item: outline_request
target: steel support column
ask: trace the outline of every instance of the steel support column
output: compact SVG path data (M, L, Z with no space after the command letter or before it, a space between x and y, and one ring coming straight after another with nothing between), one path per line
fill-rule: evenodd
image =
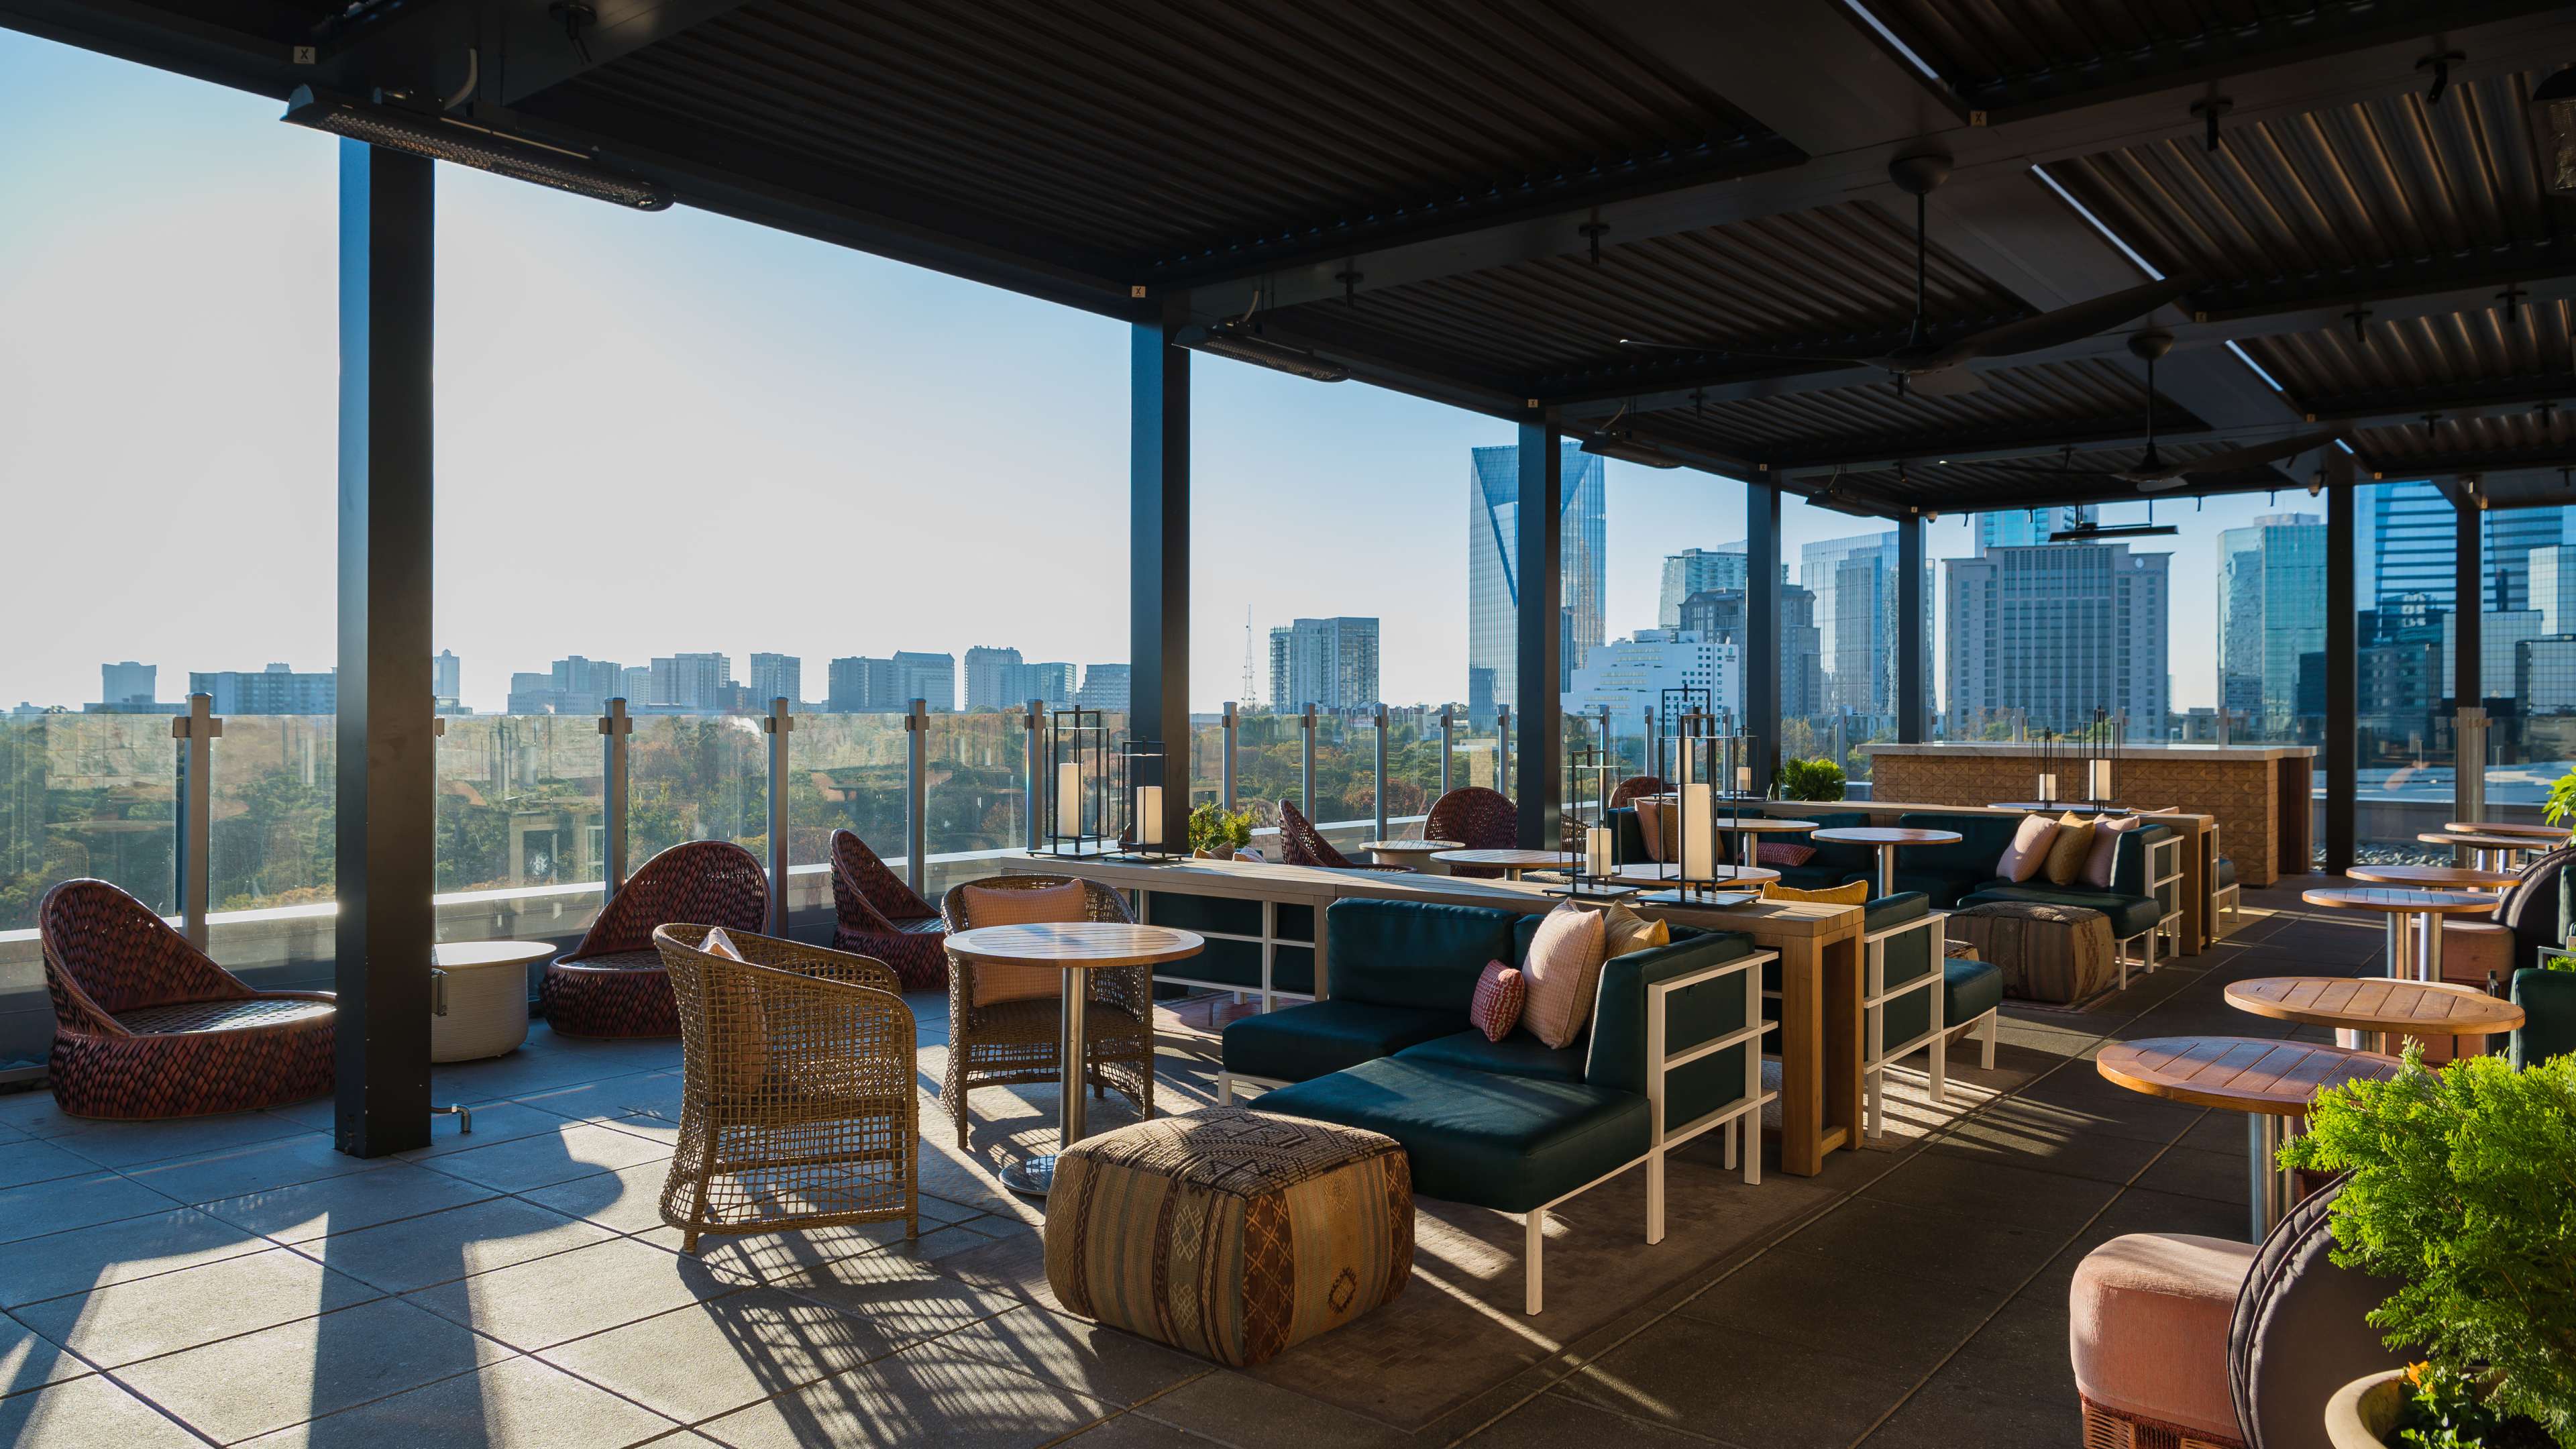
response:
M335 985L337 991L335 1139L340 1151L372 1159L429 1142L434 751L432 678L422 663L432 654L434 162L345 140L341 142L339 229L340 375L338 434L338 631Z
M1899 743L1920 743L1927 737L1930 711L1929 686L1925 664L1926 645L1929 634L1930 602L1925 574L1925 525L1921 517L1909 517L1898 523L1897 638L1895 725Z
M2487 722L2483 706L2483 641L2482 616L2489 602L2484 596L2483 543L2483 513L2469 489L2456 490L2454 646L2453 671L2455 798L2452 807L2462 821L2484 819L2484 767ZM2460 864L2469 864L2469 851L2455 850Z
M2325 774L2325 871L2340 876L2355 862L2357 847L2357 711L2358 643L2356 583L2358 494L2353 486L2353 461L2340 447L2325 450L2328 477L2324 645L2326 694L2322 761Z
M1557 843L1561 788L1558 769L1561 742L1562 474L1560 438L1555 429L1541 422L1523 422L1518 429L1515 556L1513 568L1518 580L1515 713L1518 729L1516 778L1504 788L1518 801L1518 844L1525 849L1550 849Z
M1779 598L1781 563L1781 495L1778 489L1750 483L1746 485L1748 537L1746 605L1739 658L1744 679L1742 728L1755 736L1754 787L1766 790L1779 764L1782 695Z
M789 814L788 810L789 738L795 727L793 715L795 701L780 695L768 701L761 725L767 740L767 785L766 822L770 892L767 929L770 935L785 937L789 915Z
M1189 352L1170 343L1178 317L1131 327L1130 593L1131 679L1128 738L1162 742L1167 773L1174 758L1184 761L1181 780L1163 779L1163 841L1186 842L1190 794L1186 779L1191 735L1188 706L1191 409Z

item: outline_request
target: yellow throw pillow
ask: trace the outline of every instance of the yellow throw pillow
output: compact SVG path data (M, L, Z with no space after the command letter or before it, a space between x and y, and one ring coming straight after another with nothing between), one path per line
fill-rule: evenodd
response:
M1670 944L1669 924L1660 919L1649 921L1624 905L1612 904L1604 912L1605 960L1634 952Z
M2090 858L2097 828L2097 822L2070 814L2059 821L2057 830L2051 841L2042 872L2051 884L2063 887L2078 884Z
M1785 901L1845 905L1865 905L1871 897L1872 886L1867 881L1857 881L1834 887L1809 890L1789 887L1775 881L1764 884L1762 892L1764 899Z

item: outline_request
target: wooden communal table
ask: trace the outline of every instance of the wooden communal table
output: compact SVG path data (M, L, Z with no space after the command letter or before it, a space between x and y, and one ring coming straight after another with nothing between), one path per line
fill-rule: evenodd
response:
M2520 875L2510 872L2446 866L2398 865L2353 865L2345 873L2348 878L2371 883L2433 889L2487 889L2511 886L2520 880Z
M1486 867L1503 869L1506 879L1517 881L1526 870L1563 870L1580 859L1558 851L1500 848L1442 850L1431 855L1430 859L1454 870L1459 867Z
M2447 915L2483 914L2496 906L2498 896L2459 890L2427 890L2392 887L2316 888L2301 893L2303 902L2321 907L2380 913L2384 916L2389 964L2387 975L2395 978L2440 981L2441 919ZM2420 949L2414 949L2410 923L2421 933Z
M1946 830L1903 827L1846 827L1815 830L1811 838L1820 841L1871 845L1876 848L1879 860L1877 895L1884 896L1894 893L1896 851L1904 845L1957 843L1964 838L1960 833Z
M1430 861L1437 853L1462 848L1463 842L1443 840L1395 839L1364 841L1360 848L1369 852L1375 864L1400 866L1418 871L1427 870Z
M1641 863L1615 867L1612 879L1641 890L1654 890L1676 887L1680 884L1677 867L1654 863ZM1709 880L1724 888L1741 888L1758 890L1760 886L1781 879L1780 872L1767 867L1715 865L1710 868Z
M1782 1070L1781 1171L1804 1176L1820 1173L1828 1151L1857 1149L1860 1143L1862 1010L1860 946L1864 919L1861 907L1764 900L1736 908L1672 907L1641 900L1631 903L1641 914L1699 928L1739 932L1780 955L1783 1019L1778 1047ZM1005 864L1005 872L1076 875L1145 897L1198 895L1313 907L1315 995L1330 995L1325 908L1338 899L1406 900L1543 913L1566 899L1561 889L1532 882L1192 859L1160 866L1103 860L1034 857Z
M2256 1015L2360 1033L2363 1050L2394 1056L2405 1038L2481 1037L2508 1032L2523 1024L2524 1009L2471 986L2365 977L2301 977L2256 978L2229 984L2222 994L2229 1005Z
M1087 1008L1090 996L1086 971L1160 964L1193 956L1204 948L1204 940L1194 933L1157 926L1088 921L994 926L951 933L944 939L948 953L976 962L1056 968L1063 972L1060 1039L1059 1149L1069 1147L1087 1135L1085 1073L1087 1062ZM1006 1186L1028 1195L1044 1196L1050 1191L1056 1155L1038 1154L1008 1164L1000 1175Z
M2277 1040L2230 1037L2174 1037L2105 1045L2097 1059L2097 1071L2113 1083L2153 1096L2248 1114L2251 1241L2260 1242L2286 1209L2292 1196L2287 1173L2278 1167L2279 1146L2320 1089L2356 1080L2393 1078L2402 1065L2396 1058L2339 1048Z
M2416 839L2423 843L2443 845L2469 850L2473 865L2481 869L2506 869L2514 865L2516 855L2546 852L2553 847L2552 842L2536 836L2510 833L2484 833L2461 831L2421 832Z

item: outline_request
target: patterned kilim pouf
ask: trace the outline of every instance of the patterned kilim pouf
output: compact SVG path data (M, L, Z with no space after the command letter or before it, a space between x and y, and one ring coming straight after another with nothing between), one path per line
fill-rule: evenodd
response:
M2118 984L2118 967L2109 916L2094 909L2030 902L1993 902L1965 907L1950 914L1945 928L1952 942L1967 944L1973 956L2001 968L2006 998L2046 1003L2071 1004L2084 1002Z
M1295 1343L1338 1327L1397 1295L1411 1276L1414 1208L1407 1157L1395 1140L1370 1131L1231 1108L1215 1108L1140 1123L1081 1141L1059 1157L1048 1202L1045 1248L1048 1283L1068 1310L1232 1366L1259 1365Z

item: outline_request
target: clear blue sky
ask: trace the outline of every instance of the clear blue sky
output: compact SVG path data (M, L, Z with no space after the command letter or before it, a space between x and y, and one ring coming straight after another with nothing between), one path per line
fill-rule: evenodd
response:
M510 674L574 652L633 664L682 649L797 653L816 699L831 656L991 644L1081 663L1125 658L1126 350L1121 324L685 208L646 216L449 166L439 171L438 644L463 656L468 704L498 709ZM16 544L0 701L76 704L97 697L100 661L158 663L163 698L183 693L187 670L333 662L334 140L277 122L278 103L0 31L0 318L0 472ZM1468 449L1512 440L1506 424L1357 384L1325 386L1203 357L1196 370L1193 708L1239 696L1247 606L1258 638L1295 615L1379 615L1385 695L1398 704L1464 696ZM1743 537L1743 488L1725 479L1611 463L1607 475L1611 632L1653 624L1661 556ZM2213 702L2214 532L2268 510L2259 496L2180 515L2171 662L2177 708ZM1790 504L1786 544L1871 531L1864 521ZM1969 531L1947 517L1930 534L1935 558L1969 552Z

